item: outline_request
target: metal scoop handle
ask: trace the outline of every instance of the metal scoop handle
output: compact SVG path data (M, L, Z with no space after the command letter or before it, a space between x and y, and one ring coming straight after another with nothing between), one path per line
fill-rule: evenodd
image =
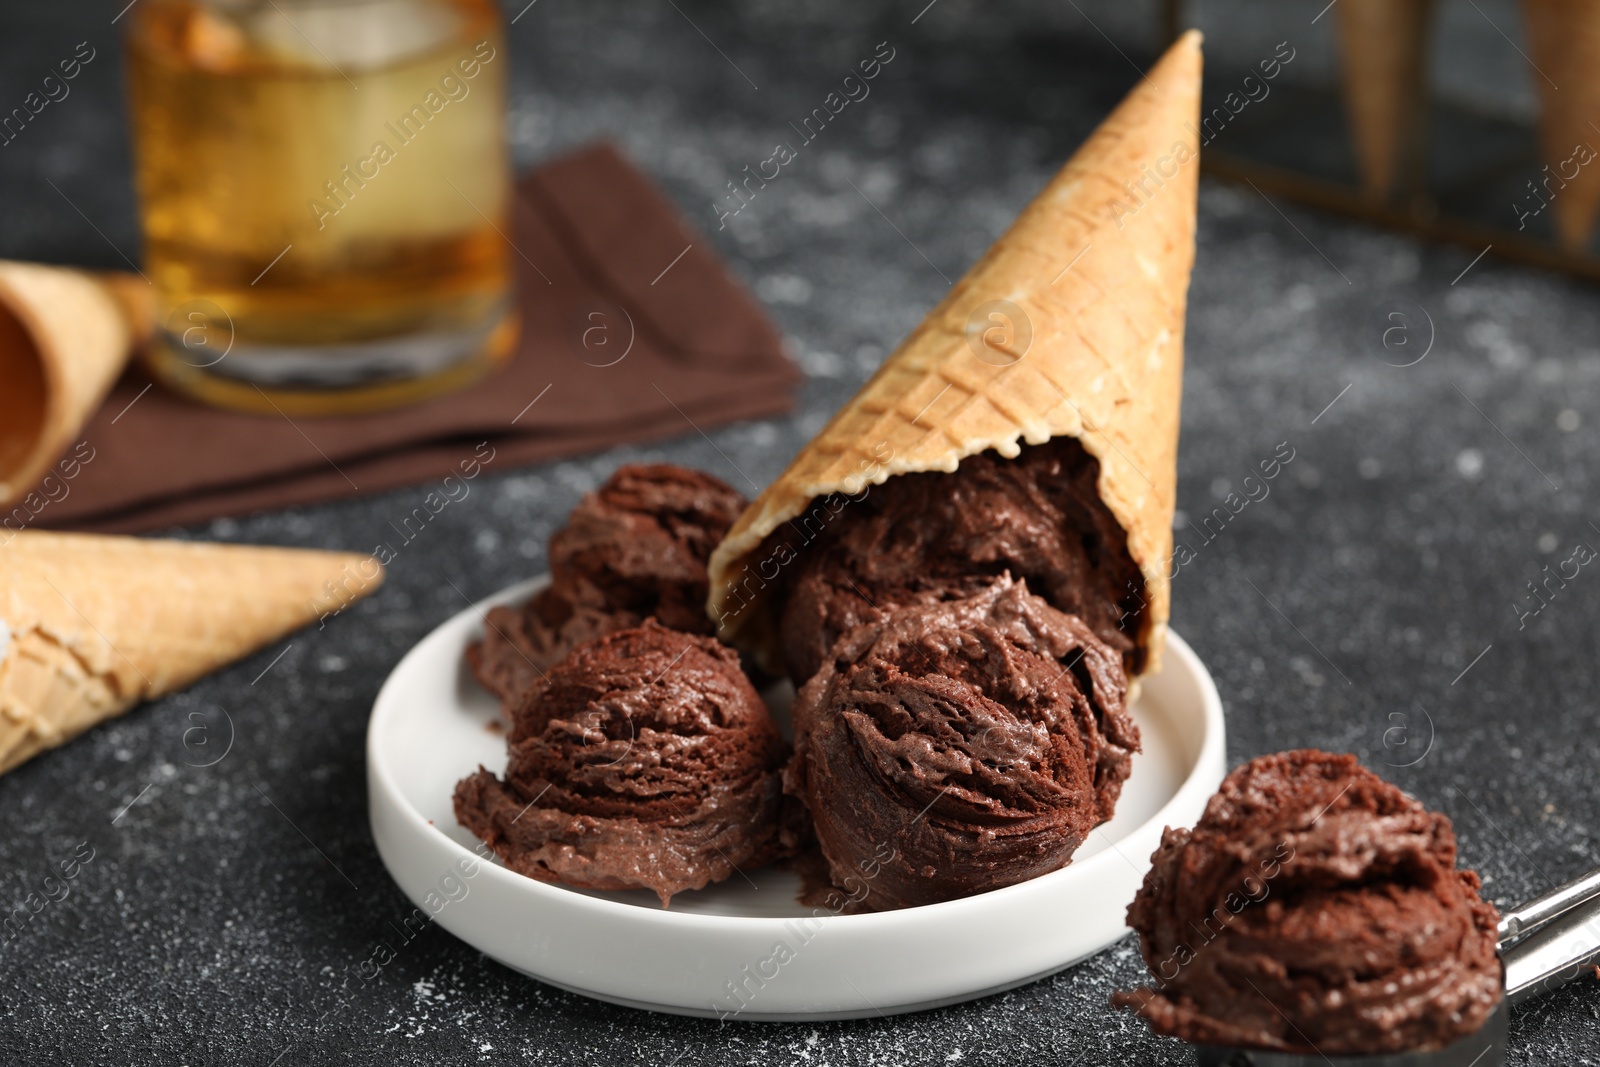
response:
M1513 1006L1559 987L1587 972L1596 977L1595 967L1600 964L1600 901L1592 891L1590 897L1577 905L1566 907L1541 920L1538 929L1509 945L1502 943L1501 954L1505 969L1506 997ZM1592 873L1554 893L1558 893L1580 883L1600 880L1600 871Z
M1499 922L1498 939L1502 944L1535 931L1572 909L1600 895L1600 868L1596 868L1561 886L1505 913Z

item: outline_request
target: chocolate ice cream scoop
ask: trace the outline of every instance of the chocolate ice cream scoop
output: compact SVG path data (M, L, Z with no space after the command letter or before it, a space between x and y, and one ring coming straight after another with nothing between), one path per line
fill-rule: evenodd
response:
M1060 611L1079 616L1102 642L1120 654L1130 675L1143 668L1135 644L1145 582L1127 550L1126 535L1099 496L1099 462L1074 438L1064 437L1025 447L1011 460L991 451L964 458L954 472L900 474L856 497L834 497L772 534L762 558L794 559L779 624L789 674L798 686L816 671L840 635L890 604L924 604L968 596L1000 574L1009 572Z
M1083 621L1056 610L1004 575L974 597L893 609L850 631L836 643L826 663L800 691L792 708L796 729L796 754L785 774L785 789L806 802L835 885L866 888L865 906L876 911L927 904L1011 885L1064 866L1092 829L1110 817L1140 740L1125 706L1126 683L1121 660Z
M604 890L647 888L659 894L664 907L675 893L704 886L765 863L779 853L780 770L788 752L766 708L742 672L736 653L710 638L679 633L647 620L641 627L615 632L582 646L549 671L547 679L518 707L508 740L509 760L504 782L483 768L457 785L454 808L459 822L489 844L510 869L540 880Z
M468 660L480 682L510 705L550 667L579 644L652 618L683 632L709 634L715 629L704 611L708 590L706 561L746 504L742 495L714 476L676 465L623 465L596 491L585 496L550 544L551 583L522 608L497 607L487 614L485 640L468 649Z
M1157 1032L1201 1044L1328 1056L1381 1054L1438 1049L1481 1029L1502 999L1502 967L1496 953L1496 911L1480 898L1477 874L1456 868L1456 843L1450 821L1360 766L1353 756L1301 750L1257 758L1231 772L1193 830L1167 830L1129 915L1155 983L1113 996L1115 1005L1136 1009Z

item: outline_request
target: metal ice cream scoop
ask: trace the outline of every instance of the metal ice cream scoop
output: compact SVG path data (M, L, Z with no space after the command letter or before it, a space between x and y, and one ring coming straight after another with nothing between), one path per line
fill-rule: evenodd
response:
M1291 1053L1211 1046L1195 1046L1198 1067L1502 1067L1506 1060L1508 1010L1512 1006L1556 988L1587 973L1596 977L1600 959L1600 872L1600 867L1504 914L1498 926L1498 945L1505 972L1505 998L1478 1031L1442 1049L1426 1052L1328 1057L1319 1053Z

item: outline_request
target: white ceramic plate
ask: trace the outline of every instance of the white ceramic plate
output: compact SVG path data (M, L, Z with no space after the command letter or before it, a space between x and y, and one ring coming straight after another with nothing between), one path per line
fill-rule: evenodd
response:
M492 730L498 704L470 677L462 651L482 633L482 617L491 605L521 601L543 584L542 578L509 588L446 621L405 656L378 694L367 733L370 822L380 856L404 893L445 929L509 967L577 993L632 1007L737 1020L818 1020L912 1011L982 997L1059 971L1111 944L1125 933L1125 910L1142 880L1164 825L1192 825L1225 772L1222 708L1210 674L1185 642L1169 633L1161 672L1146 679L1133 711L1144 741L1112 820L1095 831L1066 868L1027 882L962 900L878 914L837 915L797 903L798 878L770 867L674 898L668 911L648 892L595 893L542 883L473 857L477 840L454 821L453 785L481 764L500 773L506 762L504 735Z

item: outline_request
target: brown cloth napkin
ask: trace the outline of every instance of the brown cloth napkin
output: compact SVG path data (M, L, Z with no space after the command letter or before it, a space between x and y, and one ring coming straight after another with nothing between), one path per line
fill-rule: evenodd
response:
M38 516L37 526L105 532L132 532L338 498L442 478L493 450L492 471L637 441L689 434L736 420L774 416L789 410L800 374L783 353L778 334L749 294L721 266L704 237L692 231L661 193L613 147L601 143L529 171L518 182L512 233L522 325L519 347L505 367L464 391L418 406L363 416L319 418L250 415L211 409L153 387L141 368L131 368L83 432L93 455Z

